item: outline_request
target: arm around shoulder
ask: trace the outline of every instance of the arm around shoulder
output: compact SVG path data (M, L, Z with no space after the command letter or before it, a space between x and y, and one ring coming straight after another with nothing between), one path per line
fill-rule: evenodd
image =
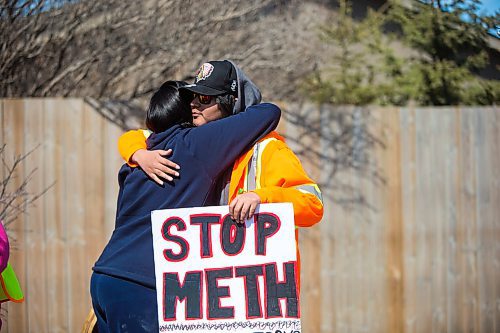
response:
M147 148L146 142L146 138L144 130L140 129L138 130L131 130L121 135L118 141L118 150L120 154L125 161L128 165L136 168L137 164L130 161L131 156L138 150Z

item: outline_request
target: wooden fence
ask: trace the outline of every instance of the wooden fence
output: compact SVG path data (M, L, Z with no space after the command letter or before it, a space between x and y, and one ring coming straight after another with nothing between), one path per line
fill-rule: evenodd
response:
M342 187L324 187L325 215L322 222L313 228L301 230L302 278L302 306L303 332L391 332L500 332L500 114L498 108L409 108L353 109L345 111L358 114L357 121L371 131L379 141L368 153L380 174L377 180L351 168L340 170L332 181L339 180L364 198L360 203L342 203ZM27 295L24 304L7 304L4 332L79 332L90 307L89 288L90 269L113 230L117 189L116 174L121 163L116 150L116 141L121 131L80 99L26 99L21 100L0 100L0 144L7 143L7 157L28 152L38 146L29 156L17 176L16 183L37 167L28 189L35 194L54 184L44 196L10 227L9 236L16 241L10 258ZM294 112L301 121L283 120L279 127L294 150L303 152L306 147L327 151L330 109L303 106ZM315 161L305 153L302 161L313 178L328 183L331 166L327 155ZM320 120L322 134L317 140L304 123L312 119Z
M80 99L27 99L2 101L0 112L1 144L6 143L7 155L24 154L36 148L28 157L18 175L18 182L33 169L38 168L29 184L29 190L33 193L39 193L52 184L52 188L38 200L28 212L12 225L9 236L16 240L17 250L12 251L11 261L20 279L26 298L24 304L9 304L5 332L79 332L90 307L89 282L92 266L113 230L117 188L117 172L121 163L116 153L116 141L121 133L120 129L108 122Z

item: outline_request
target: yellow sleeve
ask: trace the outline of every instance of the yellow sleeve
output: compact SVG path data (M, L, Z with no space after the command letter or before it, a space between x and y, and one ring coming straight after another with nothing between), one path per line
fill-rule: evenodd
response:
M260 188L254 191L261 199L261 203L269 203L290 202L293 204L295 221L296 226L303 227L311 226L319 222L323 216L323 204L320 190L318 186L306 173L297 157L287 145L281 141L277 140L267 145L263 153L261 164Z
M131 130L121 135L118 141L118 150L120 154L127 164L132 167L137 167L137 164L130 162L131 156L138 150L143 149L147 149L146 140L150 133L149 131L140 129L138 130Z

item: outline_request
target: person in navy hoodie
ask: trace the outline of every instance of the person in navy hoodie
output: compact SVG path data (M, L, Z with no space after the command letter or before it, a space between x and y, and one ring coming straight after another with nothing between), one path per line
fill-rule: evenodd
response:
M93 268L90 291L99 332L158 332L158 324L152 237L150 215L151 211L161 209L218 205L217 180L242 152L247 150L262 137L276 128L281 114L280 108L272 104L264 103L248 107L245 112L216 121L200 127L193 127L190 102L193 97L189 91L184 89L178 90L187 83L176 81L167 81L155 92L150 101L146 117L146 124L153 133L147 140L148 149L173 149L172 158L185 166L182 175L161 185L157 184L140 169L123 165L119 172L119 189L115 227L112 236Z

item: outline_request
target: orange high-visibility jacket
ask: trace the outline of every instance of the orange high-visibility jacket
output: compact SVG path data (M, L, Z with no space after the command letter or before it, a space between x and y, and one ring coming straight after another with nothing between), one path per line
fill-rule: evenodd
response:
M296 227L309 227L319 222L323 215L323 206L321 193L318 186L307 175L298 158L286 144L281 136L274 131L263 138L251 149L235 161L232 171L229 189L229 202L233 199L242 191L254 191L260 198L262 203L274 203L289 202L293 203L295 223ZM145 139L149 135L149 131L142 130L128 131L120 137L118 143L118 148L121 155L130 166L136 166L128 161L133 153L139 149L146 149ZM297 242L297 265L300 273L300 256ZM296 228L296 240L298 243L298 233Z
M281 136L274 131L263 138L250 150L235 161L232 171L229 192L229 202L237 196L239 190L255 192L260 198L262 203L269 203L292 202L294 209L295 224L299 227L309 227L320 221L323 215L323 207L321 193L318 186L308 177L297 157L286 144Z

